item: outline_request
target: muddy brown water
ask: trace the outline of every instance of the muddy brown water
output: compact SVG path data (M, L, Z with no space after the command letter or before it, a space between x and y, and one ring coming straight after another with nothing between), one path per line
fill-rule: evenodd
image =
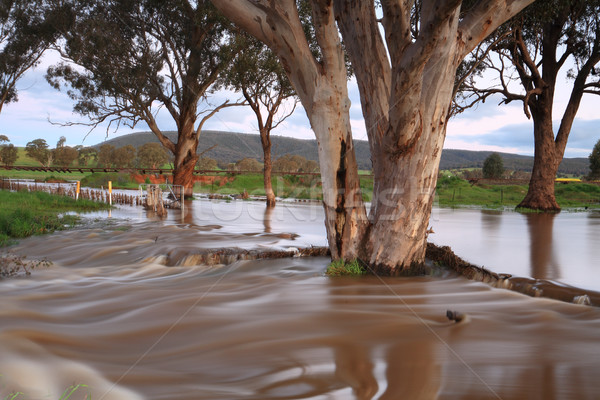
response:
M319 207L281 203L271 215L245 209L253 204L199 202L182 215L171 214L166 221L147 220L138 209L123 208L112 212L112 222L99 221L86 228L23 240L13 251L27 253L29 258L48 257L55 265L34 271L32 276L0 281L0 399L21 390L28 399L58 399L66 387L75 383L90 386L77 391L81 398L90 390L94 399L557 399L596 399L600 390L600 309L530 297L453 276L381 279L376 277L330 279L322 275L328 260L320 257L236 262L226 266L195 265L193 254L199 248L231 247L284 249L325 242L318 227ZM445 319L448 308L467 314L466 320L456 324ZM442 237L442 214L433 229Z

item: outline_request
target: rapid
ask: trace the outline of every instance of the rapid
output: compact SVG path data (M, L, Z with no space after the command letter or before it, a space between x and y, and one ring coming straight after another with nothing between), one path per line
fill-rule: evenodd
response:
M54 265L33 270L32 275L0 280L0 399L21 391L23 399L58 399L69 385L82 385L71 398L84 398L88 392L93 400L145 399L595 399L600 391L597 371L600 366L600 309L527 296L452 275L403 278L328 278L323 274L329 260L324 257L300 257L259 260L239 260L227 265L199 263L199 250L235 247L246 249L290 249L325 244L322 207L315 205L281 203L267 213L260 202L194 200L181 215L174 211L163 221L135 207L120 207L112 212L87 215L88 223L78 229L25 239L10 250L31 259L48 258ZM467 234L457 234L456 221L442 210L432 224L441 244L453 234L466 240ZM570 275L562 257L554 255L548 265L561 264L559 276ZM467 315L458 324L445 318L447 309ZM530 254L525 250L523 273L530 277ZM516 223L512 220L495 225L495 232ZM595 262L598 252L591 252L586 262ZM502 273L502 265L485 266ZM585 243L599 244L599 235ZM485 224L490 221L475 214Z

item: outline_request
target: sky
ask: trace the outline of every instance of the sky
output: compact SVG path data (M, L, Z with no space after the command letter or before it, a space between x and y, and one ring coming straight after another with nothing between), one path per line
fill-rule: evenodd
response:
M79 145L90 146L124 134L148 130L147 126L140 124L133 130L127 127L107 130L107 126L101 126L90 132L90 127L81 125L60 126L56 123L87 122L72 111L73 103L65 93L55 90L47 83L44 77L47 67L58 61L57 55L48 54L39 66L29 71L18 83L19 102L6 105L0 114L0 134L8 136L11 142L17 146L24 146L31 140L42 138L53 148L61 136L66 136L66 145ZM533 155L533 123L527 119L519 102L498 106L500 99L491 98L484 103L450 119L444 149L486 150L527 155ZM565 157L587 157L600 137L600 96L585 95L570 135ZM258 134L254 115L248 107L233 107L222 110L206 123L204 129ZM314 139L313 134L303 108L299 104L294 113L271 134L304 139ZM362 115L358 90L354 81L349 82L349 95L352 103L350 115L354 139L367 140L366 129ZM554 109L554 116L561 116L569 96L568 82L564 76L559 78L559 82ZM164 130L175 130L175 124L165 112L160 112L158 116L159 127ZM235 93L219 92L211 96L211 102L216 105L228 98L233 100L239 98ZM560 121L556 119L554 123L556 129Z

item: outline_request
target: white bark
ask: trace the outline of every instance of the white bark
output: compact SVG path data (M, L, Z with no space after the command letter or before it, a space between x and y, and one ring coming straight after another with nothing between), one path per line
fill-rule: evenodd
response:
M294 0L269 1L253 0L211 0L223 13L244 29L269 45L279 57L304 106L319 144L319 158L322 176L328 238L333 257L353 258L360 257L379 272L396 273L410 269L424 260L427 225L432 205L442 147L444 140L456 68L467 53L504 21L534 0L481 0L459 21L461 0L421 0L419 35L413 39L410 30L410 14L413 1L382 0L388 54L376 20L373 1L312 0L314 28L324 58L319 64L311 54L299 21ZM349 110L344 63L337 27L333 19L333 9L357 77L370 145L375 177L374 197L368 224L361 197L349 121Z

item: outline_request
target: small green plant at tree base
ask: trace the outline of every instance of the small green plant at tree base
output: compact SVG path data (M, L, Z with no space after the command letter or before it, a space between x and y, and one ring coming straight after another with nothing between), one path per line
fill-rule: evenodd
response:
M338 259L329 264L326 270L325 274L330 277L339 276L358 276L365 275L367 271L360 261L356 259L349 262L347 262L342 259Z

